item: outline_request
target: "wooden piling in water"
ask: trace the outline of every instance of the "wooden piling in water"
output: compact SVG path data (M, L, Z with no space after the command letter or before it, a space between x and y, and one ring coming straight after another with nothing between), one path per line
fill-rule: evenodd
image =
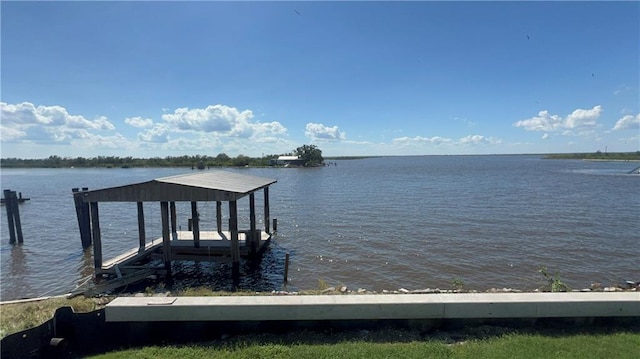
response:
M252 257L256 255L258 246L260 239L256 232L256 221L255 200L255 196L252 192L249 196L250 206L250 234L247 239L251 242L246 245L249 247L249 253Z
M192 218L192 229L194 244L194 248L200 248L200 235L199 220L199 216L197 208L197 202L193 201L191 202Z
M167 271L168 275L171 275L171 244L169 224L169 204L165 201L161 201L161 212L162 228L163 248L164 266Z
M286 282L288 281L288 277L289 261L289 255L288 251L285 256L285 260L284 275L284 282Z
M145 228L144 213L143 202L137 202L138 227L139 237L139 253L143 252L145 250L146 242L146 235Z
M90 205L91 218L92 232L93 241L94 257L94 266L96 275L100 275L102 271L102 267L103 259L102 254L101 235L99 217L99 213L98 202L91 202Z
M169 205L170 206L171 230L172 239L177 241L177 217L176 206L175 201L171 201Z
M239 278L239 266L240 258L239 245L238 230L237 207L237 201L229 201L229 210L230 214L229 225L229 230L231 233L231 247L232 269L232 277Z
M92 241L91 236L91 228L89 204L84 202L82 199L82 195L78 188L72 188L74 199L81 240L82 246L84 248L88 248L91 244ZM89 189L85 187L81 190L86 191Z
M269 193L269 187L265 187L263 191L264 195L264 216L265 228L265 232L270 234L270 227L269 229L270 223L270 214Z
M218 233L222 233L222 202L220 201L216 201L216 221L217 229Z
M4 190L5 207L7 214L7 220L9 228L10 240L10 244L15 244L16 242L23 243L23 236L19 211L18 200L16 193L17 192L9 190Z

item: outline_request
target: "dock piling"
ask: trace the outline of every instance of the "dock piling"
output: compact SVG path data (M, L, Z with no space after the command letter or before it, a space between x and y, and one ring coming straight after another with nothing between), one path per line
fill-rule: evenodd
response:
M284 275L284 281L285 283L288 282L288 278L289 260L289 255L288 251L285 256L285 260Z
M80 232L82 247L87 249L92 243L91 226L90 217L90 211L88 203L83 202L81 195L78 188L72 188L78 223ZM89 189L83 186L82 191L86 191Z
M10 244L15 244L17 239L17 243L23 243L23 235L21 225L18 203L18 198L15 191L12 191L9 189L4 190L4 194L5 204L7 215L7 220L9 228L10 240Z

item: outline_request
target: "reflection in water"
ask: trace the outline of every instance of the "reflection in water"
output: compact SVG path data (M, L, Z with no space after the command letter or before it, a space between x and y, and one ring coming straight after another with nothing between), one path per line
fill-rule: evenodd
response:
M29 274L29 265L25 249L24 244L11 244L11 254L9 266L9 278L5 280L6 273L2 274L3 278L2 285L3 287L7 286L9 290L15 290L18 292L24 292L22 291L31 292L31 286L28 280Z
M78 262L77 267L77 271L79 274L80 278L76 284L77 286L81 285L85 282L88 277L93 277L94 273L93 253L91 248L87 248L82 251L82 261Z
M12 245L11 256L10 272L12 276L21 276L25 274L26 261L26 257L23 248L23 244L16 244Z

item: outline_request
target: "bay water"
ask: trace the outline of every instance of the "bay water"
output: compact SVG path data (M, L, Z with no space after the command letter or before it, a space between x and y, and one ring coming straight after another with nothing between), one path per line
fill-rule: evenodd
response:
M377 291L398 289L451 288L454 283L467 289L512 288L532 291L545 283L538 269L545 266L573 288L588 287L593 281L607 285L640 280L640 176L627 173L639 164L630 162L596 162L577 160L548 160L536 155L488 156L403 156L331 161L336 165L314 168L229 168L221 169L278 180L270 189L271 218L278 218L278 231L263 260L257 265L243 264L240 290L311 290L322 284ZM0 174L2 188L15 190L32 199L20 205L24 244L9 245L6 209L2 206L0 230L0 297L1 301L67 293L93 274L92 250L82 250L71 188L78 187L101 188L147 181L156 178L193 172L187 168L68 168L64 169L3 169ZM138 246L136 203L100 203L104 258L108 259ZM176 286L205 286L215 289L230 289L230 268L227 264L176 262ZM148 241L161 237L159 203L144 203ZM215 230L215 203L199 203L202 230ZM190 213L190 203L177 203L179 225L185 231ZM239 201L240 226L248 228L248 197ZM256 193L258 221L263 229L262 191ZM283 283L285 253L290 253L289 282Z

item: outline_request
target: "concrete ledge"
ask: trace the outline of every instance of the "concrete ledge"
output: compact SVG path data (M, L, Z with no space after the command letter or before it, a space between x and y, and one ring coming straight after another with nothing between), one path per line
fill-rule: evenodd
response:
M110 322L208 321L266 321L345 320L416 319L479 319L502 318L561 318L584 317L640 317L640 292L591 293L571 292L567 293L486 293L373 295L351 295L237 296L215 297L118 297L105 307L105 321Z

